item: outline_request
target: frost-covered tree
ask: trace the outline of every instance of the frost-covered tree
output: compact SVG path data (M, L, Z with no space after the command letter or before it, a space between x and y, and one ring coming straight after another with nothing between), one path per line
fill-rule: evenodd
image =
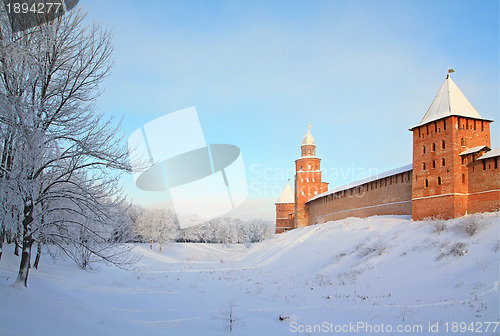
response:
M109 233L114 231L123 224L123 199L116 185L118 176L115 172L129 170L127 150L121 138L116 136L119 130L114 120L107 120L96 110L95 101L100 93L99 86L110 71L112 64L112 46L110 33L98 25L86 25L84 21L85 15L77 10L55 20L18 33L13 33L7 29L4 20L0 32L0 128L1 143L0 172L0 209L6 212L1 221L2 229L15 232L19 229L22 237L22 254L17 281L27 286L31 247L35 241L55 244L71 257L78 260L90 259L83 254L92 255L113 263L120 263L119 253L108 248Z

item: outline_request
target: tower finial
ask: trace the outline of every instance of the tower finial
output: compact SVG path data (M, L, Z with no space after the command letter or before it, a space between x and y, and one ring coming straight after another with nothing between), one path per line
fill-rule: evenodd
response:
M309 123L308 128L308 132L309 130L309 129L313 126Z
M456 71L453 69L448 67L447 78L450 78L451 73L453 73Z

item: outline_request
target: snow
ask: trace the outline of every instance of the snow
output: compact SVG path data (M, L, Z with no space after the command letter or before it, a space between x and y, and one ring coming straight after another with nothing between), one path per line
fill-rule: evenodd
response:
M302 146L307 145L315 145L315 141L313 137L310 132L310 127L312 126L309 126L308 129L306 136L304 137L302 142Z
M285 203L294 203L294 194L290 184L290 181L288 181L286 186L285 187L276 203L276 204Z
M498 156L500 156L500 148L495 148L478 158L478 160L490 158Z
M69 261L59 258L55 262L47 255L43 256L38 270L31 269L28 289L11 286L15 280L19 259L12 254L13 245L5 245L0 267L0 335L228 335L225 318L229 301L236 299L234 313L237 318L231 335L318 335L307 330L324 322L339 325L361 322L373 325L422 325L424 333L390 333L343 332L329 334L346 335L456 335L461 333L446 332L444 323L462 322L499 322L499 227L500 213L490 213L446 221L412 221L406 216L382 216L363 219L351 218L293 230L247 247L243 245L171 244L164 247L162 253L145 245L134 246L133 253L142 257L133 270L126 271L98 263L92 271L83 271ZM438 324L439 333L429 333L428 324ZM498 335L499 326L496 332L490 331L481 335ZM279 315L287 318L280 322Z
M410 130L428 123L434 121L451 116L453 115L485 120L481 116L468 100L449 75L445 80L428 110L419 124L419 125L412 127Z
M342 191L346 190L368 183L384 178L412 170L412 164L410 164L397 168L363 179L353 182L349 184L337 187L334 188L316 196L312 198L307 202L309 202L322 197Z
M480 146L478 146L471 148L470 148L460 153L459 155L466 155L478 152L479 151L486 148L487 150L488 148L488 146L484 145Z

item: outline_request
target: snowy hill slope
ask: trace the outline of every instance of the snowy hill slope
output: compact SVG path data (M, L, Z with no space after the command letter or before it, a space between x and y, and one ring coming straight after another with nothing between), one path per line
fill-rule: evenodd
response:
M251 246L235 245L229 247L207 244L171 244L161 253L144 245L135 246L133 253L143 256L133 271L125 271L99 264L93 271L84 272L66 260L51 261L47 255L42 260L39 270L31 270L28 289L8 286L14 281L19 260L10 253L12 246L7 247L0 265L0 335L227 335L229 301L235 299L233 335L318 335L324 333L342 335L437 335L470 335L482 330L482 335L499 335L499 288L500 213L493 213L446 221L412 222L409 218L384 216L364 219L352 218L291 231Z

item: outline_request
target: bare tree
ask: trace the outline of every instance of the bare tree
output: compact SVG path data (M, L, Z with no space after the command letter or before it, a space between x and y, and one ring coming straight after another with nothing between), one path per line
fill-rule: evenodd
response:
M232 332L234 327L236 323L242 319L242 318L236 315L235 312L235 307L237 306L236 301L238 301L234 298L228 300L226 309L220 313L221 314L215 318L223 320L226 324L227 329L228 328L229 332Z
M34 241L56 245L76 261L81 260L80 266L86 268L89 254L120 265L119 253L109 248L109 231L122 225L123 199L117 186L118 174L113 172L129 171L128 154L122 138L115 136L120 131L113 120L105 120L102 114L96 112L95 101L100 93L99 86L112 68L112 47L110 33L98 25L85 26L85 15L79 9L50 22L16 34L2 29L0 40L0 99L2 103L0 113L0 126L2 130L1 191L4 196L0 198L2 208L12 210L12 221L2 221L3 228L12 229L14 224L21 228L22 236L22 254L17 281L27 286L30 252ZM97 230L96 225L106 229Z

